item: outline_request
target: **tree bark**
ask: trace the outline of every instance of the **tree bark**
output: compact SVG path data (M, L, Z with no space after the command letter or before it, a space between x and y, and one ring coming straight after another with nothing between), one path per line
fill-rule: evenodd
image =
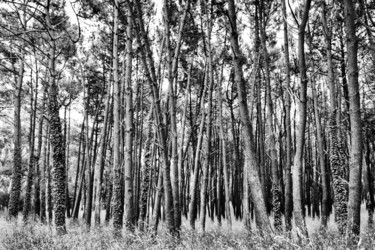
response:
M298 53L300 77L300 93L298 101L299 118L298 122L296 138L296 152L294 157L293 176L293 205L294 213L293 211L296 226L298 229L300 234L304 236L308 235L303 214L302 180L303 172L303 156L305 140L306 114L307 101L306 97L307 89L307 83L308 81L306 71L307 71L306 67L304 46L305 40L305 28L308 20L310 7L311 5L311 0L306 0L304 6L303 16L298 28Z
M141 163L142 171L141 169L142 174L142 178L140 186L139 205L139 214L138 227L140 231L144 231L145 222L147 210L147 203L151 178L152 176L152 156L154 152L153 139L154 141L152 130L152 117L153 109L151 105L147 121L148 121L147 137L145 143L145 147L142 152Z
M333 180L333 186L335 194L335 204L334 202L336 220L338 225L338 228L341 233L345 230L345 226L347 221L347 184L345 180L346 178L346 156L339 139L340 129L340 120L337 120L337 101L335 84L334 67L332 59L332 46L331 42L332 32L328 25L326 15L326 6L323 2L323 13L322 17L326 47L327 55L328 76L330 95L330 117L329 122L330 150L330 160ZM324 163L324 159L320 159L322 178L323 199L322 200L322 227L326 228L327 224L329 191L328 184L328 172ZM316 113L316 119L319 119ZM325 156L320 155L321 158Z
M95 213L94 217L95 225L100 225L100 215L102 204L102 194L104 190L103 185L103 174L105 165L107 145L107 140L108 128L109 118L111 110L110 111L111 105L110 106L111 94L111 84L110 80L107 84L106 97L104 112L104 117L103 126L101 130L101 136L100 140L98 160L95 165L95 178L94 182L96 186L95 189Z
M358 78L358 72L359 72L357 59L358 43L358 39L356 35L356 19L355 8L352 0L344 0L345 12L346 40L347 53L348 73L349 96L350 106L350 129L351 141L350 152L349 175L349 191L348 214L348 234L360 235L360 216L361 194L362 159L363 154L362 149L363 146L362 141L362 132L360 98Z
M197 211L197 193L198 195L197 189L199 176L200 156L203 138L203 133L205 117L206 117L205 106L205 94L207 87L208 78L208 74L205 74L203 91L201 99L201 121L198 134L198 140L196 148L194 162L193 175L190 182L190 192L189 215L189 222L192 229L195 229L195 223Z
M122 170L120 155L120 132L121 128L120 121L121 99L120 101L121 84L119 79L118 58L118 33L119 11L119 4L117 0L114 0L114 10L113 33L113 76L114 84L113 99L114 103L113 112L113 118L114 122L113 131L113 199L112 208L113 224L116 236L120 236L123 222L123 208L121 200L122 200L122 185L121 180Z
M276 133L273 123L273 106L271 98L272 95L271 90L271 79L269 65L269 56L268 51L266 45L266 23L263 11L264 11L264 5L261 5L260 18L261 41L262 45L263 53L263 58L265 71L266 91L266 116L267 121L266 124L267 138L266 140L269 152L271 162L272 182L272 209L274 217L274 226L277 231L282 231L282 221L281 194L282 196L281 189L280 180L278 170L277 156L275 135Z
M125 80L125 152L124 156L125 174L125 187L124 185L125 193L125 209L124 213L125 227L130 232L134 231L135 221L133 198L134 193L133 186L133 139L134 135L133 120L133 104L132 100L133 96L132 81L132 66L133 54L132 49L133 35L131 13L130 15L132 5L128 4L127 8L127 24L126 31L127 35L126 46L126 57Z
M37 112L36 113L37 105L38 81L36 81L35 90L32 81L30 84L30 117L29 140L29 154L28 171L26 183L26 190L24 199L23 214L23 219L24 223L27 223L28 218L31 208L31 199L32 193L33 179L35 179L35 164L36 160L35 145L36 118ZM35 98L34 95L34 91L35 93Z
M222 76L220 81L221 85L219 85L217 92L218 110L219 132L220 140L220 144L222 151L222 156L221 154L223 166L224 187L225 197L225 217L230 227L232 226L231 212L230 205L230 201L229 180L228 166L227 157L227 152L226 150L227 142L224 131L223 116L223 106L222 108L223 103L222 92L221 94L223 82L222 81ZM247 199L244 199L244 202L248 202ZM221 204L218 205L221 206Z
M137 41L144 49L141 50L141 56L145 71L152 93L152 102L154 106L154 110L157 133L162 155L162 161L163 181L164 191L165 207L167 228L170 233L174 234L176 230L175 225L173 205L173 199L171 182L167 140L167 133L165 125L162 120L162 115L157 79L155 71L154 60L153 58L148 35L145 30L143 20L142 9L140 1L136 0L135 3L137 18L137 20L131 12L133 24L138 20L138 25L134 25L138 28L136 33ZM158 225L157 223L154 227L155 231Z
M19 60L19 65L18 76L16 84L16 88L14 92L14 142L13 165L12 174L11 189L10 193L8 214L10 219L17 218L19 210L19 202L21 190L22 170L22 161L21 136L21 97L23 81L24 72L24 68L25 52L21 51L21 56Z
M284 48L285 70L286 77L285 82L285 119L286 141L286 155L285 176L285 200L284 211L285 225L286 231L290 231L292 229L292 225L291 221L292 217L292 204L293 200L292 193L292 178L291 174L292 156L292 148L291 117L290 115L291 103L289 91L290 85L290 69L289 52L288 29L287 19L286 6L285 0L283 0L282 3L283 20L284 42Z
M231 36L230 40L232 48L234 69L235 71L235 81L238 90L239 104L241 119L244 131L245 155L247 166L247 176L250 184L252 199L253 199L256 213L257 223L261 232L268 234L272 233L273 231L271 227L269 219L267 215L266 207L260 186L260 182L258 170L258 163L253 146L253 138L250 119L247 104L247 100L245 83L243 78L242 65L242 54L241 54L238 42L238 37L235 7L234 0L228 0L228 14Z
M49 66L48 66L50 74L49 85L49 101L48 105L50 124L50 138L53 154L52 156L53 160L53 186L54 220L57 234L61 235L66 233L65 218L65 176L65 151L60 117L59 116L58 87L56 80L57 73L55 69L55 61L56 43L55 38L51 36L49 52ZM50 6L52 3L48 0L45 10L46 19L47 25L50 30L53 30L50 14Z
M209 170L212 164L212 156L211 147L212 129L212 119L213 85L214 80L213 77L213 54L211 41L212 21L212 13L213 9L212 4L207 3L207 6L204 6L208 18L207 22L207 35L206 33L207 41L207 47L208 75L207 73L208 81L208 102L206 120L206 134L207 138L205 146L206 158L204 164L202 168L203 169L201 186L200 203L200 221L201 229L204 233L205 231L206 212L207 194L209 177Z

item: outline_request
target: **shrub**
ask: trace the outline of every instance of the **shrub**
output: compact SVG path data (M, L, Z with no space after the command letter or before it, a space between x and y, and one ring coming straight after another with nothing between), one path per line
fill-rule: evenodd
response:
M9 197L9 193L1 192L0 193L0 210L4 210L3 209L8 207Z

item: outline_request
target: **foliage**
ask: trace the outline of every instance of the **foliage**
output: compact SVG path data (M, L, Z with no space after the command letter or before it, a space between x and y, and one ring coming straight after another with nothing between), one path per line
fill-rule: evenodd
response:
M0 191L0 209L2 209L8 206L9 198L9 193L4 192Z

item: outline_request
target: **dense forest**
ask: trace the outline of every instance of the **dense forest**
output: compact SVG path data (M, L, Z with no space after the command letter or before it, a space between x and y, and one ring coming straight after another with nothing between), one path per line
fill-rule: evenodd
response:
M327 229L327 223L333 215L339 234L356 237L363 225L372 226L374 209L375 145L375 2L370 0L283 0L279 1L207 0L152 1L146 0L92 0L68 1L46 0L0 0L0 195L1 207L10 221L22 217L23 224L33 221L54 225L57 236L67 234L67 222L81 221L87 230L100 225L108 225L116 236L126 232L143 231L157 233L161 223L173 237L179 237L184 220L187 228L204 232L209 219L230 227L234 221L241 221L245 231L257 230L262 236L294 231L298 237L309 237L306 222L307 216L318 219L322 230Z

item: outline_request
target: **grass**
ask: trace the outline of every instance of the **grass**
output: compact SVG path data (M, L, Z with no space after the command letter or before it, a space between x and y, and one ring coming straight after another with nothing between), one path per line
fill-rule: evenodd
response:
M318 230L319 220L306 219L309 230L310 238L299 239L293 236L295 232L290 235L284 233L280 233L274 236L261 236L255 230L250 232L246 231L243 226L242 222L234 220L231 228L224 221L222 226L218 226L217 222L207 221L206 233L202 233L197 222L197 231L189 230L188 221L183 220L181 235L177 240L168 234L162 224L157 236L154 236L150 233L142 233L137 231L133 234L122 233L122 237L116 239L113 235L113 230L112 226L100 227L94 227L88 232L82 222L78 223L67 223L68 234L58 237L51 226L34 222L24 225L21 220L14 224L10 224L4 219L4 215L0 215L0 249L87 249L91 250L102 249L210 249L214 250L225 249L345 249L375 249L375 230L363 229L358 244L354 245L350 245L345 237L338 234L333 222L329 222L329 229L325 232ZM367 221L363 218L363 225Z
M222 249L357 249L374 249L375 245L375 231L367 233L361 237L360 246L351 246L347 244L346 239L334 232L317 232L311 235L310 239L304 239L299 242L286 236L285 234L280 234L274 237L262 237L256 233L243 232L241 233L233 233L228 230L211 230L204 234L186 229L182 230L179 241L164 232L154 237L150 234L143 234L137 231L132 235L127 235L123 234L121 238L114 238L110 227L100 228L95 228L88 232L81 226L71 226L67 234L60 237L55 236L55 235L49 226L34 223L26 226L16 225L12 226L10 231L1 236L2 240L2 248L7 249L112 249L211 249L215 250Z

